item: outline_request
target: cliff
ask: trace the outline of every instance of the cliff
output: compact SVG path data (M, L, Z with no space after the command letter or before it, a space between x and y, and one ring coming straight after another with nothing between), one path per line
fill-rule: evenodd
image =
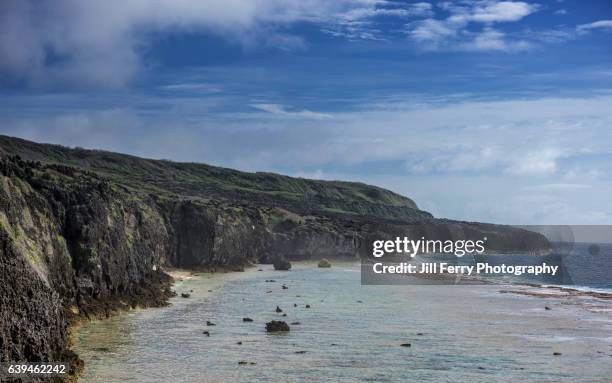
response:
M145 159L127 155L97 150L72 149L56 145L46 145L0 135L0 154L17 155L27 160L66 165L99 174L140 194L148 193L160 196L238 202L260 206L279 207L305 215L312 214L331 216L366 216L407 221L433 217L429 213L419 210L415 202L408 198L378 187L352 182L311 180L284 176L270 173L250 173L195 163L178 163L170 161Z
M440 239L458 238L462 235L487 236L490 240L489 250L528 250L549 248L548 242L539 234L505 226L438 220L420 209L410 199L380 188L357 183L303 180L273 174L247 173L204 165L142 159L113 153L64 148L0 136L0 356L3 361L71 361L75 370L80 367L78 358L67 351L69 325L76 318L106 316L116 311L138 306L163 305L171 294L171 280L162 270L168 266L205 270L241 270L252 263L265 262L280 256L292 259L319 257L368 257L372 239L407 235Z

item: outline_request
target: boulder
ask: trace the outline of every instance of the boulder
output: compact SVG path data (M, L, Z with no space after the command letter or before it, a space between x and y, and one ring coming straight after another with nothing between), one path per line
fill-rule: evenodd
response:
M248 317L244 317L243 320L243 322L253 322L253 319L252 319Z
M184 298L189 298L190 296L190 294L188 293L183 292L185 293L181 293L181 297Z
M266 323L266 332L286 332L290 331L290 327L289 326L286 322L282 321L272 321Z
M325 259L321 259L318 263L318 267L321 268L330 268L331 266L331 264L327 259L323 258Z
M275 270L277 270L286 271L291 269L291 263L285 259L281 257L274 259L273 265Z

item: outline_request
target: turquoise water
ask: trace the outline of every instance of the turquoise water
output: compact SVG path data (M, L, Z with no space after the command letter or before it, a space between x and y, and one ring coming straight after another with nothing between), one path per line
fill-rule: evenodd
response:
M501 286L360 286L359 264L336 264L330 269L319 269L313 264L303 263L288 272L250 270L244 273L203 274L175 285L176 292L194 290L190 299L174 298L170 307L137 311L82 326L76 334L74 350L86 361L82 382L302 382L609 382L612 375L612 304L587 298L541 298L499 293ZM286 334L265 334L265 322L276 319L299 323ZM288 317L274 311L278 304ZM252 323L242 322L243 317L254 318ZM217 326L206 326L206 320L214 322ZM410 343L412 347L400 347L401 343Z

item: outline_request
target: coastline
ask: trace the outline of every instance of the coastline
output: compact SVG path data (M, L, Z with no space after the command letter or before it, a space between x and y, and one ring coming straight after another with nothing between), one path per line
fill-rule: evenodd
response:
M156 277L144 285L142 291L146 294L138 295L120 296L79 309L73 306L68 312L67 341L64 354L70 358L63 362L68 362L70 366L70 371L74 373L63 379L68 383L77 382L86 367L85 363L73 349L75 334L83 324L98 321L106 320L112 317L125 313L138 310L142 310L153 307L161 307L169 305L169 299L175 295L171 289L177 281L171 274L160 271L155 273ZM183 275L180 272L177 276Z
M244 273L200 274L181 283L177 289L196 290L190 299L174 298L171 306L157 310L145 310L111 318L107 322L85 326L79 336L82 355L94 359L83 382L94 382L96 377L112 376L116 382L122 378L143 381L161 382L161 374L179 374L174 378L187 380L199 372L211 379L238 381L260 381L263 375L271 380L287 367L306 373L305 364L318 366L325 375L330 368L343 376L367 368L376 370L374 355L385 355L389 363L398 358L409 358L414 365L414 374L425 373L430 367L421 358L444 359L438 362L449 367L448 374L458 373L451 365L455 365L472 381L492 376L497 369L513 374L537 373L545 360L551 363L550 371L561 363L590 363L583 355L590 352L589 341L598 335L600 319L610 322L610 312L583 312L584 307L553 297L539 301L534 297L509 294L500 295L500 285L430 286L360 286L358 278L359 268L353 263L333 262L332 269L317 269L315 262L296 262L294 271L276 272L266 265L262 273L251 267ZM300 322L284 337L265 335L263 322L287 313L286 322ZM601 340L592 352L598 360L612 353ZM256 366L235 368L240 360L256 362ZM497 342L509 343L514 350L506 354ZM272 368L278 358L288 361L288 366ZM404 352L398 345L406 340L413 346ZM256 323L242 323L244 315L253 318ZM570 378L560 374L555 381L564 382ZM582 329L576 329L575 320L581 318ZM382 313L385 325L376 327ZM358 352L350 357L339 351ZM273 313L277 304L284 313ZM206 327L207 320L215 322L216 326ZM210 336L202 336L202 330L210 331ZM305 302L313 307L304 310ZM532 364L533 357L542 362ZM155 361L160 352L165 356ZM509 356L518 360L510 363Z
M251 265L243 271L220 270L214 271L203 271L172 267L162 268L158 272L161 276L158 283L152 283L148 294L138 299L131 296L131 304L126 304L122 297L117 297L103 304L95 305L95 309L89 308L85 311L71 311L70 322L68 329L68 339L66 349L66 355L70 356L69 363L75 374L67 377L62 381L69 383L77 382L84 371L87 367L85 363L73 349L75 335L83 325L98 321L105 321L117 316L149 309L169 306L171 298L175 297L182 292L178 291L183 283L205 275L221 275L226 274L245 275L256 270L256 265ZM158 296L154 295L157 290ZM211 288L216 285L211 284Z
M255 264L248 267L242 272L234 271L200 271L178 268L165 268L160 271L166 274L170 278L170 284L164 285L158 290L160 294L159 298L152 301L145 300L135 306L115 305L113 310L98 311L96 315L75 315L71 321L68 351L73 353L74 337L82 325L98 321L104 321L119 315L155 307L162 307L170 305L170 299L180 294L182 289L186 286L185 292L190 290L184 283L206 278L210 280L207 291L201 291L194 299L200 299L219 285L240 279L241 277L248 278L257 271L266 271L266 275L273 275L278 274L268 265ZM612 300L612 293L607 293L588 291L583 291L569 287L540 285L531 283L488 281L482 278L478 281L484 285L494 286L499 288L496 292L500 294L509 294L549 299L564 300L567 305L571 299L592 298L604 300ZM68 378L66 382L77 382L87 365L74 353L75 359L70 363L76 363L78 374ZM612 307L602 311L595 310L598 306L591 303L587 304L577 301L573 303L589 311L598 312L612 313ZM294 271L306 268L316 268L316 261L299 261L294 263ZM356 262L334 260L334 267L355 266ZM172 290L173 294L167 295L168 288ZM189 302L192 298L186 298L184 302ZM163 304L160 304L160 299L163 299ZM280 272L281 277L284 272Z

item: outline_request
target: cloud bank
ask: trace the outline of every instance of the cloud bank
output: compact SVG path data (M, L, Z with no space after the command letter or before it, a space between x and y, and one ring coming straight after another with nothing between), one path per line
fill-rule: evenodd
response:
M295 22L309 22L323 25L340 33L365 33L365 26L371 18L385 15L402 17L427 14L432 6L424 2L404 7L396 7L383 0L222 0L129 0L120 2L67 0L49 2L30 0L6 0L0 3L0 72L40 87L51 82L82 85L122 86L143 68L143 54L156 33L212 33L244 45L258 44L286 49L304 46L300 37L278 32L282 27Z
M520 22L543 9L539 4L523 1L471 0L409 3L381 0L153 0L129 0L120 2L67 0L47 1L25 0L5 0L0 3L0 81L13 84L25 83L35 88L53 87L74 88L101 87L120 88L155 63L145 60L147 51L161 34L213 34L239 46L250 49L264 48L290 51L307 49L308 43L303 37L289 31L291 26L304 23L314 26L325 34L348 40L410 40L418 49L481 52L515 52L527 50L550 40L545 36L557 35L556 42L563 41L593 32L612 29L610 20L602 20L577 26L574 31L559 38L559 31L543 31L530 33L509 33L501 29L501 25Z
M610 170L612 166L612 111L607 106L612 104L612 96L603 95L595 97L492 101L459 100L445 103L407 102L396 101L393 105L363 105L357 110L337 112L328 118L326 113L292 108L279 104L259 103L242 112L221 113L210 119L190 118L202 106L197 103L187 105L178 113L153 112L149 110L121 109L48 115L43 118L2 118L0 131L38 141L119 151L149 157L210 163L256 171L266 170L299 175L314 174L318 177L352 179L380 184L415 198L439 216L513 223L559 223L561 218L579 223L605 223L612 219L612 214L603 196L610 187ZM185 105L183 99L165 101ZM586 192L584 187L565 187L578 184L590 187ZM580 198L587 192L590 198ZM440 205L440 201L454 201Z

